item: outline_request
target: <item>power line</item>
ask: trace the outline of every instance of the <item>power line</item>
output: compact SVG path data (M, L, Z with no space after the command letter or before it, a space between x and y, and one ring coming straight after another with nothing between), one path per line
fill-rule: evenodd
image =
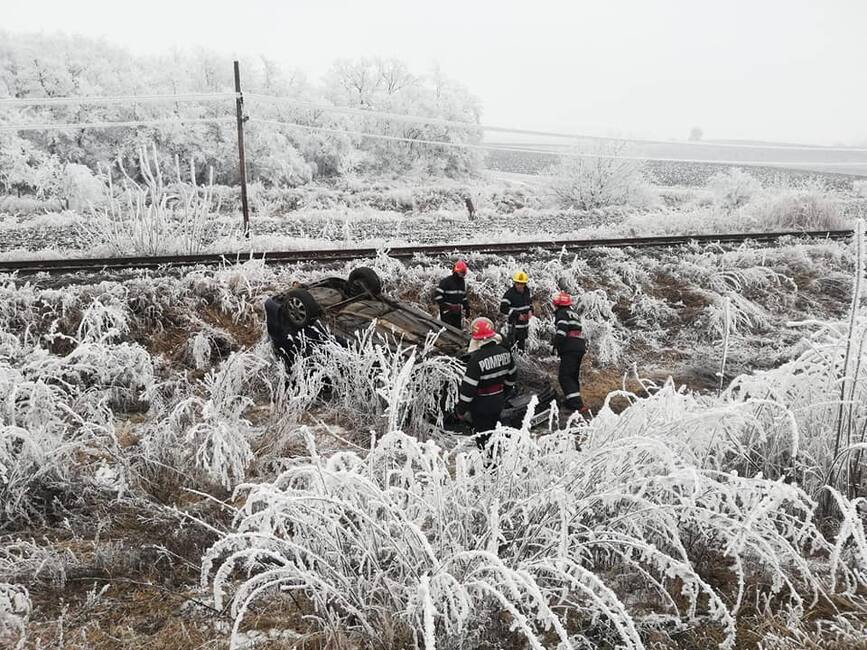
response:
M183 118L179 117L145 120L121 121L80 122L72 123L38 123L0 124L0 132L42 131L61 130L73 130L89 128L115 128L156 125L171 123L210 123L231 122L236 118L225 116L227 117Z
M292 105L301 108L331 113L379 118L394 121L442 126L452 128L481 130L485 132L599 142L617 142L630 144L665 145L713 148L794 151L810 151L830 153L867 153L867 148L845 147L827 147L812 145L792 145L663 140L591 135L506 127L377 110L322 104L289 97L280 97L249 92L244 98L276 104ZM9 98L0 99L0 108L76 105L88 104L161 103L198 101L209 102L238 98L238 94L233 92L209 93L157 94L152 95Z
M0 108L7 107L45 106L64 105L99 104L105 105L109 104L136 103L165 103L185 101L217 101L236 98L236 93L229 92L221 93L195 93L164 95L107 96L52 97L16 98L6 98L0 99Z
M309 125L293 122L252 117L251 122L294 129L412 144L484 151L541 155L555 157L665 162L728 165L735 166L792 166L857 167L867 165L867 161L757 161L698 159L594 153L535 148L521 145L488 144L482 143L454 142L380 134L355 130ZM25 123L0 125L0 132L43 131L59 131L92 128L128 128L140 126L153 126L166 124L227 123L236 119L225 115L225 117L186 118L177 117L145 120L117 121L102 121L67 123Z
M380 117L387 120L436 125L464 129L476 129L488 132L579 140L641 144L728 148L739 149L759 149L801 151L836 152L867 153L867 148L841 147L825 147L813 145L794 145L708 142L694 141L661 140L604 136L522 129L450 120L391 112L322 104L286 97L280 97L251 93L244 98L280 104L288 104L307 109L333 113L370 117Z
M476 150L518 153L528 153L558 157L665 162L727 165L732 166L841 166L867 166L867 161L855 162L773 161L740 161L641 156L634 156L615 154L589 153L570 151L559 151L479 143L452 142L378 134L366 132L309 125L283 121L258 118L251 118L249 122L319 132L343 135L351 135L366 138L426 145Z

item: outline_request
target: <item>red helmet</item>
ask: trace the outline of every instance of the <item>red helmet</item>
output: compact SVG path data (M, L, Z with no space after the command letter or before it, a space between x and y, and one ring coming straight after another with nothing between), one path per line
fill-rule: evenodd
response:
M467 264L462 260L458 260L453 267L453 273L461 274L465 274L468 269Z
M493 323L491 320L485 317L480 317L475 319L474 319L471 325L471 337L475 340L486 340L494 337L496 334Z
M553 304L558 307L567 307L572 305L572 298L570 294L564 291L560 291L554 296L553 300Z

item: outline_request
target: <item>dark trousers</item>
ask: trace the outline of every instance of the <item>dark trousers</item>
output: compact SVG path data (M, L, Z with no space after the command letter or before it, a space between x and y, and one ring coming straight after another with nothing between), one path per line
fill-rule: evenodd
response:
M558 375L559 382L564 394L566 406L574 410L579 410L583 408L583 403L580 393L580 366L584 353L583 345L581 349L565 350L561 352L560 364Z
M485 397L477 397L472 404L470 408L470 412L472 417L472 425L474 433L479 434L483 434L476 437L476 442L479 449L484 449L490 437L490 433L496 426L499 420L505 404L505 400L502 394L500 395Z
M440 315L440 320L456 328L461 329L462 327L462 311L447 311L441 310Z
M526 342L528 338L528 331L525 329L516 329L515 332L514 347L522 351L526 351Z

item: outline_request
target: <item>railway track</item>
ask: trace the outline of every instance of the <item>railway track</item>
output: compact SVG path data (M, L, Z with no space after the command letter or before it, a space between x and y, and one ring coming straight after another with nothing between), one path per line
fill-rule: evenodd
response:
M822 230L820 231L749 233L581 240L567 240L549 239L519 242L428 245L388 248L388 255L397 258L410 258L416 255L440 256L459 253L496 254L519 254L534 250L559 251L576 251L603 247L627 248L671 247L698 243L737 244L747 242L762 244L773 244L784 238L844 240L852 236L853 230ZM376 256L377 248L346 248L335 249L181 255L142 257L97 258L0 261L0 273L34 274L38 273L65 274L86 271L96 272L101 271L231 264L259 258L267 264L285 264L315 261L324 262L345 261Z

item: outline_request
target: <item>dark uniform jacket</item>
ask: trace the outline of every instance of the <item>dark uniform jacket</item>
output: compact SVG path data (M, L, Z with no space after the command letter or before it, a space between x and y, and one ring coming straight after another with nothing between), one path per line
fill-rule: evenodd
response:
M500 306L500 312L507 315L510 323L514 324L514 327L518 335L527 333L529 326L529 321L532 310L532 297L529 287L525 287L523 293L519 293L514 287L510 287L506 292L502 299Z
M516 379L516 370L512 354L502 345L492 342L485 345L473 353L467 363L465 374L461 383L459 401L457 408L458 413L463 415L466 411L487 410L494 411L499 414L505 402L505 394L514 387Z
M453 273L442 280L436 289L434 295L434 301L438 304L440 311L446 313L453 312L460 313L462 308L466 314L469 314L469 305L466 293L466 288L465 279L456 273Z
M555 313L555 332L553 344L554 349L561 355L567 352L582 351L582 353L585 348L586 343L583 337L581 322L579 317L575 310L569 307L559 307Z

